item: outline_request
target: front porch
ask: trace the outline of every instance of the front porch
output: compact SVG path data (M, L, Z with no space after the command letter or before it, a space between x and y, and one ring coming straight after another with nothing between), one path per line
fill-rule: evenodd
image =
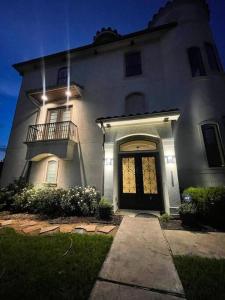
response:
M180 115L178 110L164 112L140 115L136 115L108 118L103 118L97 119L97 123L102 129L104 137L104 196L110 199L113 199L114 211L121 209L130 209L156 211L164 211L170 214L177 214L178 208L180 204L180 195L176 161L176 156L174 142L174 126Z

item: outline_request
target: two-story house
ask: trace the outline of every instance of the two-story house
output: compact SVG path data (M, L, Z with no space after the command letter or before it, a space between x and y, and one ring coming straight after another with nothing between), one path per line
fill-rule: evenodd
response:
M225 179L224 143L225 139L224 117L225 113L225 79L221 63L214 42L209 23L210 13L206 0L175 0L169 2L157 12L144 30L121 36L116 30L104 28L96 33L92 44L13 65L23 78L0 184L4 186L21 176L37 186L47 185L66 188L78 185L93 185L106 197L113 201L114 208L164 210L170 213L175 213L180 203L180 190L192 185L207 186L224 185Z

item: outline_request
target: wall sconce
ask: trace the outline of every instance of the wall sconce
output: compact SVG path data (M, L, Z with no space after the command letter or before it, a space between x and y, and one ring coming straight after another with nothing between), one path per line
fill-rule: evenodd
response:
M105 165L108 166L113 164L113 159L111 158L105 158Z
M168 164L171 163L175 163L175 156L171 156L173 155L169 156L165 156L166 160L166 161Z

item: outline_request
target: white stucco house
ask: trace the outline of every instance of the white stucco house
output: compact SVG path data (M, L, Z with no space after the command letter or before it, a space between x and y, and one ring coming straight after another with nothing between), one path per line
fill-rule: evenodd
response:
M4 186L21 176L37 186L48 185L67 188L77 185L93 185L106 197L113 202L114 208L157 210L175 214L180 203L180 190L190 186L216 186L225 184L225 158L224 153L225 131L225 77L209 25L210 11L205 0L175 0L169 2L156 13L144 30L121 36L116 30L104 28L96 33L92 44L62 52L13 65L23 78L1 178L1 185Z

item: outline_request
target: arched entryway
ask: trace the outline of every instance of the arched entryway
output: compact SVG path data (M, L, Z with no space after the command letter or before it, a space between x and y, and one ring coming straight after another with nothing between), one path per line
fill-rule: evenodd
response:
M163 201L161 183L160 161L159 154L159 140L155 138L148 138L144 136L139 136L137 137L130 137L119 142L118 147L118 179L119 208L124 209L130 209L163 210Z

